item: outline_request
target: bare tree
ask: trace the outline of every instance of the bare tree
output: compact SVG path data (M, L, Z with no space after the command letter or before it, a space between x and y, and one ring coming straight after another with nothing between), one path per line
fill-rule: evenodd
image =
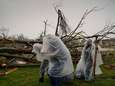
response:
M89 10L87 8L86 10L78 23L76 28L68 35L68 38L69 40L75 38L77 35L75 35L75 33L77 30L78 29L83 26L84 22L84 21L87 17L88 15L95 11L97 11L97 8L95 7ZM74 37L73 36L74 34Z

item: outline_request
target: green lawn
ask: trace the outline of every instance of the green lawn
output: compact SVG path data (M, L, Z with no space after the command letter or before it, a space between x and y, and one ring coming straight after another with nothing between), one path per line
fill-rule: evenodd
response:
M39 74L38 75L39 71L39 67L26 67L22 68L19 68L14 72L11 73L6 76L4 76L0 77L0 86L51 86L49 80L47 76L46 75L44 83L42 83L38 82ZM115 70L109 70L103 67L102 66L102 70L104 71L104 74L100 76L98 76L97 75L96 80L88 82L84 81L76 80L78 79L73 80L71 85L67 84L69 85L62 85L65 86L115 86L115 79L111 79L114 78L115 78Z

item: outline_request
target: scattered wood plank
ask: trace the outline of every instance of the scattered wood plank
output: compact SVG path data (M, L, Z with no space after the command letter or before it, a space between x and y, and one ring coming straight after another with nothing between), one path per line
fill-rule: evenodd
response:
M6 73L5 71L5 75L6 75L17 70L17 68L13 68L9 69Z
M33 67L40 66L40 64L15 64L11 65L8 65L8 67Z

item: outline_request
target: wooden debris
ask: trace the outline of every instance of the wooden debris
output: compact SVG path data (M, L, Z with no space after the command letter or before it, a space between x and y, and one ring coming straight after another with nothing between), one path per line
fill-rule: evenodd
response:
M5 71L5 75L6 75L17 70L17 68L13 68L9 69L6 73Z
M5 72L0 72L0 76L5 76L6 75Z
M104 65L105 68L115 70L115 64L107 64L109 65Z

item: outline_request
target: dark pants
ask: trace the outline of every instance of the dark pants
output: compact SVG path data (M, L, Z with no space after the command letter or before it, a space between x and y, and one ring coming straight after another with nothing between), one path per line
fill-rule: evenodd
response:
M67 86L67 84L72 84L71 83L72 78L73 80L73 75L70 74L70 75L63 77L55 77L49 76L51 82L51 86L62 86L62 84L66 84L66 85ZM70 86L72 85L68 85Z
M62 78L60 77L53 77L49 76L51 82L51 86L61 86L61 85L62 81L61 83Z

